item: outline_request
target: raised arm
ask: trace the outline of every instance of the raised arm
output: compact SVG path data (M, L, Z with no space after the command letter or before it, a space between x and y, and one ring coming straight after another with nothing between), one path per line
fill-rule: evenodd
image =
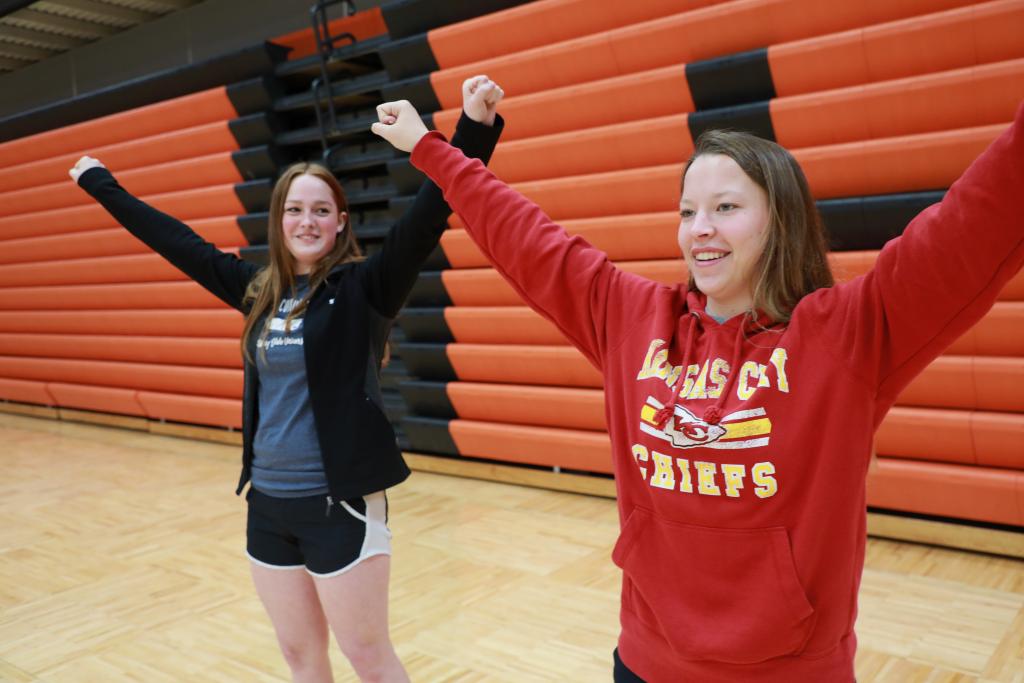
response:
M862 380L877 391L879 420L908 382L987 312L1002 289L1024 264L1024 214L1017 202L1024 194L1024 104L1017 111L1013 124L988 147L950 188L942 202L926 209L912 221L901 237L891 240L882 250L872 271L863 277L812 298L810 312L819 314L827 327L821 332L834 343L835 353L863 374Z
M631 322L649 313L651 294L661 285L625 273L614 267L605 254L577 236L571 237L535 204L499 180L477 160L469 159L447 143L439 133L426 131L416 112L407 101L386 105L397 120L392 125L375 125L375 131L398 148L412 150L412 163L427 174L442 190L450 205L463 218L468 232L489 260L529 305L554 323L595 366L602 367L604 353L617 342L615 335L629 327Z
M126 229L192 279L233 308L241 310L246 286L259 270L258 266L221 251L198 235L185 224L138 199L126 191L99 161L88 157L83 157L70 172L79 185L95 199Z
M369 301L378 312L388 317L397 315L414 284L424 263L439 242L452 211L438 186L427 179L422 185L413 203L387 234L381 249L367 260L363 267L364 283ZM501 88L484 76L477 76L466 80L463 84L464 108L453 137L453 143L467 155L488 162L505 124L495 109L503 94ZM379 111L382 122L387 119L387 115Z

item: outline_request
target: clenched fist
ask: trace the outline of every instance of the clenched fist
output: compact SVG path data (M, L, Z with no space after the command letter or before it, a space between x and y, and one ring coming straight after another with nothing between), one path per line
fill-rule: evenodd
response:
M86 171L92 168L105 168L104 164L97 159L87 156L82 156L69 171L69 174L73 180L77 183L80 176Z
M428 131L416 110L411 103L406 100L382 103L377 108L378 122L372 124L371 131L386 140L396 148L402 151L411 152L417 143Z

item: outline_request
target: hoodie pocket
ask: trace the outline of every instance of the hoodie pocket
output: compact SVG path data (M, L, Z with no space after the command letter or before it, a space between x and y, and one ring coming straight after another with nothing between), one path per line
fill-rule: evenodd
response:
M693 526L660 519L639 507L631 513L611 556L633 586L626 588L627 609L650 628L661 633L681 658L747 664L801 652L814 626L815 614L797 578L787 531L782 527L754 529L724 529Z

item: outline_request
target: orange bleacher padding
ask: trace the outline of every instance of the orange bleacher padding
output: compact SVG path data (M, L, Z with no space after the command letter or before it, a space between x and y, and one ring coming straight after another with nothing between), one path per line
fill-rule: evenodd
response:
M876 447L880 455L934 460L999 467L1024 468L1024 415L1013 413L1002 413L928 408L894 407L886 417L876 434Z
M509 344L568 345L569 343L554 325L527 307L474 307L456 306L444 308L444 318L447 325L457 343L490 344ZM0 329L3 329L3 320L0 314Z
M1007 125L996 125L969 129L801 149L793 152L806 174L814 196L819 199L917 191L950 186ZM514 188L541 206L550 217L556 221L626 214L648 213L675 210L680 190L681 164L673 163L667 165L515 183ZM532 162L536 173L547 161L547 155L535 156ZM529 173L525 166L531 162L523 158L520 173Z
M676 211L620 216L612 216L564 221L560 224L569 234L581 236L589 243L607 254L611 260L638 260L664 258L681 258L677 238L680 218ZM441 245L449 264L455 268L487 267L489 263L464 229L446 230L441 239Z
M675 165L681 175L681 166L693 151L693 142L687 123L687 115L679 114L639 123L627 123L573 131L504 143L498 147L489 165L492 171L506 183L512 183L593 173L602 173L669 164Z
M1012 301L1002 301L996 303L981 321L947 349L946 354L985 356L1011 356L1024 357L1024 302Z
M32 287L0 289L0 311L77 310L94 309L225 308L225 304L192 281L181 282L98 285L81 285L73 287Z
M478 421L547 426L589 430L606 431L603 394L600 390L571 388L489 384L470 382L451 382L446 385L447 397L460 418Z
M519 95L656 68L670 64L679 64L726 55L785 42L962 5L966 0L914 0L824 4L810 0L737 0L608 31L432 73L430 82L443 108L458 106L462 80L479 73L485 73L500 83L508 94Z
M102 161L106 167L116 174L130 169L157 165L177 160L236 150L238 145L229 128L227 121L215 121L181 130L175 130L136 140L130 140L88 150L88 154ZM0 169L0 192L6 192L69 180L68 171L83 154L72 153Z
M0 399L18 402L49 406L56 405L56 400L47 390L45 382L15 379L0 377Z
M387 28L379 7L374 7L369 9L359 11L350 16L338 18L328 22L328 30L330 35L337 36L343 33L349 33L357 40L365 40L386 33ZM315 54L317 50L316 42L311 29L307 28L271 39L273 43L291 48L288 59L297 59ZM338 46L342 47L347 43L341 42Z
M235 118L237 114L227 95L226 87L219 87L188 95L21 138L0 144L0 167L13 166L75 152L85 153L90 150L120 142L132 140L212 122Z
M973 128L795 150L794 154L806 174L813 194L818 199L928 190L949 187L996 137L1007 129L1008 123Z
M78 385L58 382L49 382L47 386L50 392L56 399L57 405L64 407L127 415L145 416L145 412L137 400L136 391L129 389Z
M138 391L137 399L150 419L168 420L181 422L219 426L241 429L242 407L240 398L219 398L204 396Z
M121 227L67 234L58 234L0 241L0 264L20 263L134 254L151 254L149 247ZM248 246L248 242L239 227L235 216L189 220L189 226L201 237L225 250L235 247Z
M157 254L150 254L40 262L10 265L0 268L0 287L46 286L88 284L169 281L188 279L184 274Z
M461 455L574 470L604 473L611 473L611 446L607 433L554 428L514 426L456 419L449 422L449 432Z
M525 306L485 306L481 307L453 306L444 309L444 319L456 342L477 344L564 345L570 344L553 324ZM991 311L946 351L947 356L1001 356L1024 357L1024 302L997 302ZM915 382L902 395L902 401L911 404L913 400L908 392L920 392ZM1012 374L1005 379L1001 377L996 380L997 385L1012 385L1014 378ZM4 313L0 313L0 331L5 329ZM977 365L985 366L987 359L977 358ZM1011 409L986 406L969 406L987 409ZM973 387L966 393L974 396ZM1018 358L1010 358L1014 363Z
M654 19L718 3L724 0L646 0L642 2L623 3L617 0L544 0L529 3L429 31L428 38L431 50L439 66L443 69L519 52L524 50Z
M70 233L109 228L116 224L103 207L91 201L85 205L10 216L0 217L0 236L9 239L50 235L55 232ZM200 218L243 215L247 212L235 193L233 184L214 186L140 197L145 201L156 208L184 221ZM83 190L74 186L69 179L68 190L86 196Z
M899 406L928 406L925 410L908 408L893 425L904 431L917 427L914 419L924 420L926 426L937 424L934 438L941 442L940 431L947 428L962 436L961 446L974 438L963 434L958 422L965 420L980 424L972 415L1006 414L1012 418L1008 424L1024 428L1024 359L1011 358L970 358L947 356L938 359L926 368L907 391L896 400ZM460 381L601 388L603 379L574 347L561 345L524 345L508 343L478 344L456 342L447 346L447 356ZM995 433L1002 421L985 421L987 433ZM885 450L880 442L880 453L910 457L909 452ZM904 440L885 443L891 448L900 448ZM1020 448L1020 466L1024 469L1024 448ZM981 457L995 457L1001 446ZM921 452L921 446L915 443L911 447L915 453ZM941 451L937 446L928 450L936 453ZM971 410L988 411L975 413Z
M902 392L897 400L897 404L996 411L1024 412L1024 358L982 357L947 355L937 359ZM1024 336L1024 326L1017 333Z
M213 185L235 184L243 180L229 153L220 152L211 155L174 161L150 167L133 169L119 174L118 180L125 189L137 196L169 193L207 187ZM69 178L49 185L38 186L0 194L0 216L9 216L54 210L65 207L95 205L95 201L87 194L76 187Z
M695 109L683 65L673 64L652 70L505 99L501 102L501 113L509 124L502 134L503 143L559 132L578 131L594 127L634 121L640 126L652 119L691 112ZM437 112L432 116L436 129L450 138L463 109L460 104L455 108Z
M0 333L0 356L59 358L86 360L118 361L140 363L242 368L242 360L238 339L224 338L191 338L186 328L178 331L178 336L57 335Z
M455 306L517 306L522 304L522 300L497 272L491 269L466 269L462 270L445 270L441 272L442 283ZM687 274L685 263L680 258L654 261L620 262L616 264L620 269L666 284L674 284L685 281ZM878 252L838 252L828 255L836 282L842 282L867 272L873 265ZM1024 301L1024 270L1010 280L996 298L1000 301Z
M564 386L597 388L602 386L602 376L575 348L562 346L532 346L449 344L447 348L448 360L459 378L469 381Z
M1010 470L972 467L952 464L902 460L890 458L879 458L876 466L869 471L867 482L867 505L874 507L1002 524L1024 525L1024 473Z
M974 65L1006 60L1024 56L1024 43L1019 39L1024 31L1024 4L1018 0L998 0L944 11L939 5L921 8L927 15L916 12L904 19L830 35L822 35L768 47L768 57L776 93L781 97Z
M1011 119L1024 96L1024 59L1009 61L825 92L775 99L770 102L771 118L776 141L784 147L795 148L997 124Z
M242 371L233 369L102 361L0 356L0 376L5 378L148 390L172 393L191 393L228 398L240 398L242 387Z
M0 311L0 333L87 335L176 336L186 329L190 337L215 338L229 338L238 341L243 328L243 319L240 313L228 308L216 309L166 310L99 310L77 311Z

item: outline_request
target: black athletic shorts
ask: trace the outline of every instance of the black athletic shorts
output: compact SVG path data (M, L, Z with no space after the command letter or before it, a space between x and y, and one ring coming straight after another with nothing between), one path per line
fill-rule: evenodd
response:
M276 498L251 489L246 497L249 504L247 524L247 553L252 562L265 567L284 570L304 568L315 577L328 577L341 574L371 556L391 553L390 543L391 533L387 526L387 499L384 491L357 498L335 502L329 505L327 496L321 495L298 498Z

